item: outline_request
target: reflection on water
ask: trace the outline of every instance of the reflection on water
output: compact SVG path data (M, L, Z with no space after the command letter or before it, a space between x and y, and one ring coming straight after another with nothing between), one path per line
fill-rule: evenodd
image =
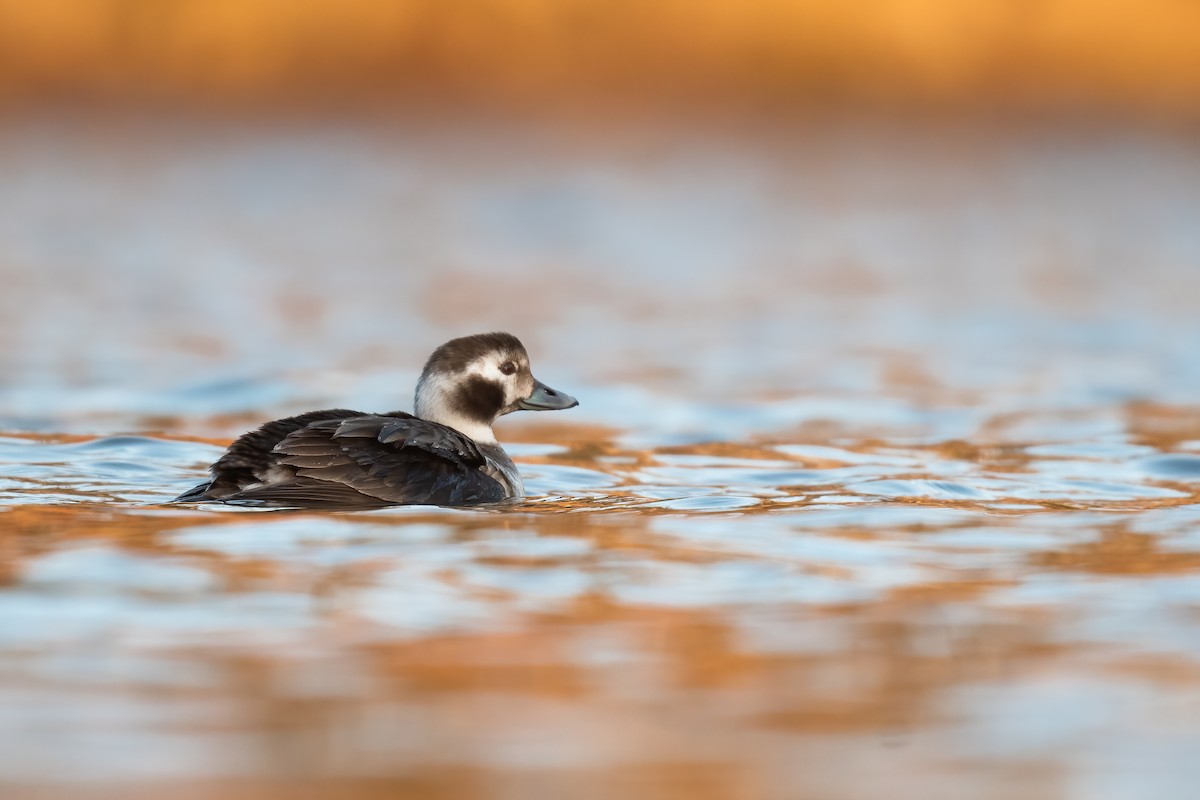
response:
M9 284L0 339L0 794L111 797L521 797L876 798L896 793L931 798L1185 798L1200 774L1200 436L1197 289L1196 153L1140 140L976 142L975 160L932 157L916 137L881 155L859 140L774 150L723 146L676 161L647 159L643 150L555 150L500 137L508 159L482 160L449 141L315 132L282 140L245 133L193 138L151 132L144 153L116 140L10 132L0 155L15 176L0 202L0 268ZM166 505L200 476L231 436L265 418L313 407L403 408L425 350L450 334L509 326L528 340L538 373L582 398L575 418L501 422L532 497L521 506L471 510L412 508L325 514Z
M162 505L220 450L218 446L156 437L57 438L10 436L1 442L7 588L0 592L2 695L0 773L11 786L98 780L155 791L166 782L262 792L319 777L335 791L352 791L362 779L395 791L431 786L451 797L500 796L534 784L554 794L585 781L596 797L707 790L710 796L819 796L874 797L898 780L938 784L938 797L974 793L984 773L1000 796L1134 796L1152 771L1169 797L1192 768L1179 758L1200 743L1200 640L1195 633L1200 601L1200 456L1145 443L1134 415L1126 435L1057 445L1004 444L975 450L962 441L900 446L878 441L627 449L611 438L515 448L536 495L519 507L472 511L410 507L363 513L256 512Z

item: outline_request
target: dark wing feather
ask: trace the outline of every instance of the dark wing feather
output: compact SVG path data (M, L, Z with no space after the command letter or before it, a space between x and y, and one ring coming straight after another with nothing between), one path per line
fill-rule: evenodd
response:
M315 422L287 436L275 449L279 464L295 468L297 478L345 486L361 494L360 503L467 505L504 500L504 486L481 470L487 461L471 439L448 427L410 417L381 415ZM267 485L253 491L263 498L279 487Z
M345 509L360 509L387 506L388 502L365 495L347 484L303 477L298 477L286 483L246 489L222 501L237 504L283 506L298 508L319 508L328 510Z
M314 422L363 416L362 412L345 409L326 409L272 421L239 437L210 468L212 479L195 487L176 498L176 502L222 499L240 491L241 487L257 482L276 462L273 450L286 436ZM404 412L395 412L398 416Z

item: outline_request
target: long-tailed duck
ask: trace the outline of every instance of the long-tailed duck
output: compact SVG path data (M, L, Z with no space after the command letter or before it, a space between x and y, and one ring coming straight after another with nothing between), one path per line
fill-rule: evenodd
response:
M514 335L496 332L454 339L437 348L425 364L415 392L415 416L404 412L372 414L342 409L314 411L268 423L238 438L210 468L212 479L177 497L176 502L218 501L227 503L300 507L360 507L399 504L471 505L524 497L524 485L516 466L497 441L491 426L499 416L518 410L554 410L575 407L577 399L547 387L532 376L526 349Z

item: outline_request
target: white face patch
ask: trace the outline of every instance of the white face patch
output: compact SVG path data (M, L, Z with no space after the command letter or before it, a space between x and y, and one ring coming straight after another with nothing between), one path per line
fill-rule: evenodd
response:
M529 396L533 389L533 383L526 359L510 359L500 354L491 354L476 359L469 363L463 377L478 376L503 387L505 408L512 408L517 401ZM517 369L511 374L505 374L500 367L506 363L512 363Z

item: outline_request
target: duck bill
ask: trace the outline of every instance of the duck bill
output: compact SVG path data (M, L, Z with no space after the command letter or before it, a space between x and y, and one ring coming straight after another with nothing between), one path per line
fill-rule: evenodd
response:
M523 410L558 410L567 409L578 405L578 401L572 396L552 389L539 381L535 381L533 392L526 398L519 401L517 407Z

